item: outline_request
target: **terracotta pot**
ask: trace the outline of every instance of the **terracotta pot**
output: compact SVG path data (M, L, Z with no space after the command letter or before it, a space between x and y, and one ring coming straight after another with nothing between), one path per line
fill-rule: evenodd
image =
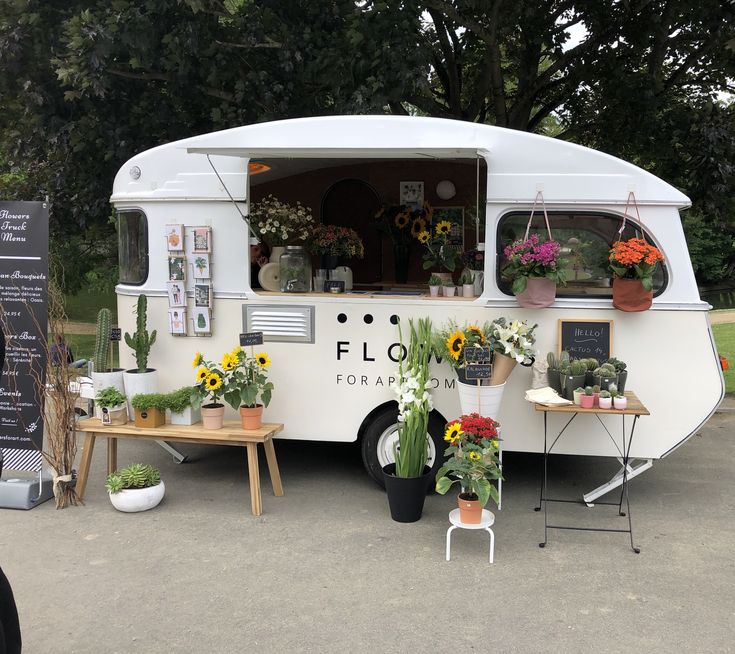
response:
M156 428L165 425L165 413L156 408L147 408L149 409L141 410L135 409L135 416L134 423L136 427L145 428Z
M260 428L262 424L263 405L257 405L253 407L240 406L239 410L243 429L248 430L255 430Z
M555 300L556 286L555 282L546 278L528 278L525 291L515 296L520 306L526 308L544 308L552 305Z
M506 355L499 352L493 352L492 371L490 379L490 385L493 386L502 384L506 382L509 376L517 364L516 360Z
M212 430L220 429L223 427L224 417L224 412L225 408L223 404L215 404L210 404L201 406L202 422L204 428Z
M613 281L613 306L621 311L632 312L637 312L644 311L650 308L652 304L653 291L645 291L641 280L635 279L627 279L615 278Z
M463 524L478 524L481 522L482 512L482 507L478 499L475 500L465 499L467 494L461 493L458 497L458 504L460 512L460 519Z

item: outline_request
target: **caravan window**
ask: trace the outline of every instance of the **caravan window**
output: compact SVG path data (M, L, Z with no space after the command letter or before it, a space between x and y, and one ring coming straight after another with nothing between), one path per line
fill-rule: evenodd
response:
M147 218L141 210L124 210L118 212L118 245L119 267L119 280L121 284L140 285L146 281L148 274L148 235Z
M567 285L557 287L557 297L574 297L593 296L603 298L612 296L611 275L607 267L607 260L610 244L618 239L618 231L621 225L620 216L591 213L548 212L553 238L560 242L567 264L568 278ZM509 243L524 236L529 216L529 212L514 212L506 215L499 221L497 237L498 268L497 273L498 286L505 294L512 295L511 283L502 279L501 270L505 262L503 250ZM667 272L664 264L658 266L653 279L654 296L660 294L666 286ZM543 239L546 231L542 212L536 212L534 216L531 232L540 234ZM624 240L635 236L640 237L643 231L629 219L621 238ZM653 242L647 232L646 239Z

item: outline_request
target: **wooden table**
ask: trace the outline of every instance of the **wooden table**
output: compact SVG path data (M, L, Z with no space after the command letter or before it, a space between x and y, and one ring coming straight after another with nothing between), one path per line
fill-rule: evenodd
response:
M636 423L639 417L651 414L632 390L623 393L628 400L626 409L602 409L598 407L586 408L576 405L566 405L548 406L536 403L535 410L544 413L544 467L539 506L535 510L540 511L543 505L544 513L544 541L538 545L544 548L548 541L548 529L591 531L604 531L629 533L631 548L637 554L641 550L634 544L632 523L628 490L628 478L630 451ZM547 504L551 502L562 502L588 504L587 502L568 499L556 499L548 497L547 486L547 467L549 454L566 429L577 416L584 414L593 414L619 451L622 465L622 482L619 502L596 502L599 504L617 506L619 515L627 516L623 509L623 503L625 499L627 509L628 529L612 529L555 525L549 524ZM572 415L548 447L547 417L550 412ZM622 442L620 448L599 416L604 414L622 416ZM633 421L629 437L626 437L625 415L633 415Z
M258 461L257 444L263 445L270 474L274 495L279 497L284 495L272 437L283 429L283 423L267 423L257 430L244 430L239 421L225 421L224 428L217 430L205 430L201 424L187 426L167 424L156 428L138 428L131 421L125 425L103 426L100 420L92 418L77 422L76 431L86 433L76 487L77 496L82 500L86 487L94 445L98 436L107 438L107 466L109 475L117 469L117 441L118 437L235 446L245 446L247 450L248 468L252 513L257 516L262 514L262 504Z

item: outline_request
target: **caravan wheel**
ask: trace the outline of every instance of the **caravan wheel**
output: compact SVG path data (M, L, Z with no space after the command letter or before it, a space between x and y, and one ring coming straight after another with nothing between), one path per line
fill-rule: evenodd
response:
M398 438L398 410L396 405L385 407L373 414L364 431L361 444L363 462L367 473L383 488L384 484L382 467L394 462L394 448ZM441 465L445 446L443 438L444 434L445 422L441 415L434 411L429 415L428 427L429 437L429 453L428 464L431 468L431 474L434 475Z

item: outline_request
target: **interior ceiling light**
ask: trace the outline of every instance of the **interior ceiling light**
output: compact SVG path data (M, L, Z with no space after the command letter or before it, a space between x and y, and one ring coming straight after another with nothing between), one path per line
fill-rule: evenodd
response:
M268 165L260 162L248 162L248 172L251 176L266 172L272 168Z

